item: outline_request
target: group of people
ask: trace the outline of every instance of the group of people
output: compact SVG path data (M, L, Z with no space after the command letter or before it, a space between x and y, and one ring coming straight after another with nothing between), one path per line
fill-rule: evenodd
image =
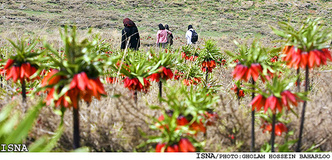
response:
M123 19L124 29L122 30L121 49L129 48L133 50L138 50L140 46L140 36L136 25L133 21L128 18ZM173 35L171 31L169 30L169 26L166 24L165 26L161 24L158 25L159 29L157 33L156 44L158 47L165 48L169 45L173 45ZM186 33L187 44L189 45L194 44L197 42L198 38L198 34L194 30L192 25L188 25L188 30Z
M157 33L157 39L156 37L157 41L156 42L157 46L164 48L167 46L165 45L172 45L173 43L173 36L171 32L170 30L169 32L169 27L166 23L165 27L161 24L158 25L159 29Z

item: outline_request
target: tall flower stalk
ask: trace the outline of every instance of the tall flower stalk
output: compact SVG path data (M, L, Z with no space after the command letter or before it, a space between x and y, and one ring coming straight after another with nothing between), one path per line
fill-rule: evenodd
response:
M184 85L188 86L195 85L199 85L197 84L201 83L203 76L203 74L198 65L194 63L189 63L184 70L183 78L184 78L182 82L183 82Z
M42 81L41 86L46 92L47 90L46 104L51 106L60 107L63 112L68 108L73 108L73 149L80 148L79 114L79 102L81 99L89 103L92 101L92 96L100 100L101 96L107 95L99 78L103 70L104 63L99 59L108 59L103 55L97 54L94 49L96 42L95 38L91 43L87 38L78 43L75 26L70 32L66 26L64 32L60 31L64 47L64 55L58 52L45 42L46 49L52 53L47 55L51 62L48 65L53 69L46 75ZM92 33L90 29L89 34Z
M268 50L265 48L261 47L259 43L255 41L250 45L252 46L247 46L246 44L242 45L235 41L235 43L238 47L237 53L233 53L229 51L226 51L227 54L231 56L233 60L237 60L238 63L236 65L232 74L234 80L239 81L239 80L243 80L244 82L248 82L251 78L253 88L252 99L254 99L255 83L258 79L259 77L263 77L261 78L264 82L266 80L264 79L269 79L273 75L271 71L272 71L271 67L266 63L268 56L267 58ZM253 109L251 113L252 118L251 119L252 123L251 124L251 146L250 150L253 152L255 149L255 110ZM265 77L263 76L266 75Z
M119 70L121 74L125 76L124 81L123 79L124 87L125 87L132 91L134 100L136 105L138 100L137 97L137 92L148 92L150 86L151 86L150 82L148 78L151 74L156 73L158 68L158 64L153 64L149 63L149 53L143 54L140 52L130 52L124 57L124 61L123 64ZM115 65L111 66L116 69L119 67Z
M153 109L161 110L162 114L158 119L154 118L154 124L150 127L159 131L160 134L156 136L152 136L143 144L148 143L156 143L156 152L193 152L202 151L201 143L200 145L195 138L195 135L200 132L206 133L206 127L214 124L216 119L218 119L218 115L212 111L218 99L218 96L214 96L208 90L204 88L199 90L194 90L192 86L188 91L188 87L184 85L181 86L169 88L169 92L164 96L167 98L162 98L163 102L167 103L167 107L157 106L149 106Z
M17 40L16 44L15 42L9 39L10 44L11 43L14 48L16 52L14 54L10 55L4 67L4 71L6 72L6 80L13 79L14 83L18 81L19 80L21 84L22 96L23 103L27 102L26 101L26 82L32 81L36 79L39 79L39 76L37 76L40 71L36 72L39 68L38 62L42 63L45 58L41 57L43 56L43 52L36 50L35 52L34 47L36 46L37 42L38 41L29 42L29 40L28 39L24 39L18 40Z
M309 87L309 69L317 67L320 67L320 65L326 65L327 60L332 61L332 57L330 52L328 48L329 47L328 43L330 42L332 35L331 29L329 28L324 29L323 26L325 25L321 25L320 19L313 19L308 18L299 29L296 29L288 23L282 22L279 23L281 30L273 29L276 34L282 37L286 38L286 46L283 52L286 55L283 60L286 61L288 67L298 69L300 67L305 69L305 92L307 92ZM305 114L305 110L307 105L307 101L304 101L302 109L301 120L300 124L298 145L297 146L296 151L299 152L301 151L301 144L304 125Z
M157 54L155 54L151 49L150 53L152 56L152 57L149 62L151 66L154 65L159 68L156 73L151 74L149 77L146 77L152 81L158 82L159 92L159 96L158 96L161 103L161 101L163 84L164 83L165 85L167 80L171 80L173 78L174 74L172 70L176 64L178 64L180 60L180 57L173 52L169 51L171 50L165 50L167 51L163 52L162 51Z
M222 59L223 57L220 50L212 40L207 40L203 46L203 48L200 52L197 60L198 60L199 64L200 62L202 66L202 71L205 72L205 84L208 84L208 77L209 75L216 66L216 62L218 59ZM206 85L205 87L207 87Z
M264 109L264 114L268 111L272 111L272 125L271 140L271 144L272 148L271 151L274 152L274 145L276 130L276 116L277 112L282 113L284 109L288 110L292 110L294 112L292 108L293 107L297 107L298 103L305 99L305 96L301 93L294 93L289 90L290 85L288 84L293 83L288 80L282 79L277 76L274 76L272 82L268 82L266 85L266 89L262 90L258 89L257 91L259 94L251 101L250 105L252 106L252 110L261 111L259 110Z

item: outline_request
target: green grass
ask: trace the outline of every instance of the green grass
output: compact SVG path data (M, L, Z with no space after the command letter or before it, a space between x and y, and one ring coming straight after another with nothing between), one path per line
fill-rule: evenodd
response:
M27 14L27 16L35 16L42 17L53 18L61 16L61 14L55 13L51 13L46 11L42 11L26 10L22 10L20 11Z
M195 30L199 31L200 36L214 37L227 36L245 37L253 34L251 33L266 33L265 38L272 37L270 26L276 26L278 20L286 21L290 18L293 23L298 23L309 16L314 17L322 17L327 27L332 25L329 14L331 11L327 10L332 7L331 3L327 3L322 1L310 2L314 5L308 8L300 9L308 2L304 1L297 2L296 6L289 0L271 1L273 0L255 1L254 7L250 2L242 0L216 1L188 0L184 2L179 0L162 1L138 0L138 7L133 6L129 2L116 0L114 1L100 0L90 1L76 0L77 3L67 0L61 0L61 3L51 3L47 0L35 0L32 5L27 5L25 10L17 9L13 9L21 5L18 2L10 5L3 12L14 11L23 13L27 16L17 15L22 19L33 16L39 20L38 23L29 20L21 22L18 21L10 22L10 20L4 24L16 23L17 28L21 28L28 24L32 25L49 24L46 26L49 30L56 29L65 22L68 24L73 24L77 21L82 22L77 24L79 28L90 26L94 26L101 23L106 23L117 24L110 27L100 28L106 32L110 29L120 30L122 27L122 19L127 17L133 20L139 26L139 30L154 35L158 28L159 23L170 25L172 31L176 34L181 35L185 34L188 25L192 24ZM48 13L54 8L63 11L60 13ZM44 11L38 11L42 6ZM1 29L0 31L4 33L6 29ZM316 14L311 10L316 9ZM2 26L8 28L13 26ZM46 23L49 21L53 23Z

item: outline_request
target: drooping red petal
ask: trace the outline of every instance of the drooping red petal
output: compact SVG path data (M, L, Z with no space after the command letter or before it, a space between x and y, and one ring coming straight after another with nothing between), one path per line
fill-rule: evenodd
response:
M140 87L136 87L140 89L142 88L142 85L137 78L133 78L135 79L132 79L132 83L134 86L138 86ZM141 86L139 86L139 85L140 85Z
M69 107L65 105L64 105L63 101L64 97L63 96L61 97L57 100L54 102L56 107L60 106Z
M329 49L325 48L324 48L321 50L323 53L327 58L328 59L331 61L332 61L331 53Z
M271 109L273 113L275 113L275 109L277 104L276 105L277 101L277 98L274 96L272 95L266 99L266 102L264 108L265 113L269 107Z
M11 59L8 59L6 65L5 64L4 69L8 69L9 68L14 64L15 60Z
M77 74L77 80L78 84L77 82L77 87L82 91L84 91L88 84L88 80L89 80L85 72L80 72L82 73Z
M49 85L53 85L57 83L58 83L61 78L60 76L53 76L60 71L54 69L44 77L41 83L42 88L43 87Z
M275 113L275 112L277 105L277 98L274 96L272 96L270 104L270 106L269 106L273 113Z
M299 67L299 65L301 61L301 51L302 50L298 49L294 52L293 53L291 63L290 64L292 68L292 66L296 69L300 68Z
M164 70L164 74L168 77L166 78L169 79L173 78L174 75L173 74L171 70L172 69L167 68Z
M159 82L160 74L159 73L155 73L153 74L152 74L148 77L147 78L151 79L153 81Z
M31 66L31 75L30 76L36 73L37 70L38 69L33 66ZM36 79L40 79L39 75L38 77L37 75Z
M315 57L315 62L317 66L318 67L319 67L321 63L321 59L320 52L317 50L313 50Z
M261 95L259 95L257 96L251 101L250 105L252 105L252 110L256 110L254 109L256 108L258 112L261 108L262 106L261 100L262 101L264 97Z
M47 95L46 100L45 98L46 102L46 105L50 105L53 99L54 90L56 89L52 88L51 88Z
M292 102L295 103L296 101L296 96L288 90L287 90L283 92L285 94L287 98L288 99Z
M194 152L196 151L195 148L190 141L186 138L182 138L181 140L180 138L179 145L179 151L182 152Z
M76 109L77 109L78 103L78 92L80 92L76 89L72 89L67 92L69 97L70 97L70 98L72 102L73 107Z
M88 90L84 92L81 91L80 96L80 98L84 100L85 102L89 102L89 104L92 100L93 93L92 92L94 91L90 90ZM99 100L100 100L100 96L98 94L96 98Z
M259 64L252 64L250 68L251 70L251 74L255 82L256 81L257 81L258 78L260 73L262 72L262 66Z
M277 123L275 126L275 135L280 136L281 136L282 132L281 129Z
M235 78L236 75L240 68L242 68L242 65L241 67L238 63L238 65L236 65L232 73L233 78Z
M164 119L164 115L161 115L158 119L158 121L163 121Z
M324 65L328 64L326 63L327 59L327 58L323 51L319 50L317 50L317 52L320 58L321 63Z
M279 122L275 124L275 135L280 136L281 136L283 132L287 132L287 128L283 123Z
M307 52L302 52L301 55L301 68L305 68L307 66L305 65L309 65L308 64L309 59L308 58L309 56Z
M138 81L137 89L138 91L142 91L144 88L143 84L139 82Z
M286 96L288 101L289 99L290 101L291 102L293 106L297 106L298 105L298 101L302 101L298 99L300 98L296 97L298 96L294 94L289 91L288 91L284 93L288 96Z
M242 78L243 80L247 82L250 78L252 73L251 74L251 69L247 67L247 68L243 77Z
M308 65L309 63L309 68L313 68L315 64L315 60L316 56L313 54L316 54L312 51L310 51L309 54L309 61Z
M94 79L89 79L88 85L88 89L92 92L93 96L95 96L98 100L99 98L99 96L96 82L94 81L92 80Z
M20 74L20 78L22 78L23 79L26 71L27 73L29 69L28 70L27 65L28 64L24 63L21 65Z
M177 144L173 144L175 145L168 146L166 150L166 152L179 152L179 148Z
M235 78L236 75L242 67L242 65L238 64L237 64L234 69L232 73L233 78Z
M285 46L282 51L282 53L288 55L288 54L290 50L293 46Z
M106 95L106 93L104 87L99 78L96 78L92 80L96 83L98 92L101 94Z
M7 71L6 76L6 80L8 80L14 76L14 68L13 67L9 69L7 69L6 73Z
M240 90L238 96L240 97L244 97L244 91L242 90Z
M257 72L255 67L253 67L253 63L249 69L248 68L248 73L250 69L250 74L254 81L257 81L259 73Z
M124 88L125 86L127 88L129 85L129 78L127 77L123 80L124 84Z
M239 64L235 67L238 68L234 70L233 73L233 77L235 80L239 80L241 79L245 80L246 76L246 75L248 72L248 68L249 67Z
M272 124L268 123L266 125L265 123L265 128L264 128L263 132L264 134L267 130L267 132L271 132L272 130Z
M189 86L190 84L190 80L184 79L182 80L184 81L182 81L184 85Z
M209 68L213 66L213 65L210 60L209 62L208 60L207 65L208 69Z
M281 93L282 98L281 99L282 103L284 106L288 106L287 97L287 93L286 95L285 91Z
M276 98L276 108L280 111L278 112L282 112L282 104L281 106L280 102L278 98Z
M286 62L290 61L290 60L292 56L292 52L294 51L294 47L292 46L285 46L282 52L284 54L286 54L286 57L283 57L283 61L287 61Z
M126 86L129 90L133 90L136 88L132 87L137 85L134 84L134 80L127 77L126 79L125 77L125 84L124 82L125 88Z
M18 66L14 66L12 67L13 77L13 81L16 82L20 75L20 68L22 67Z
M201 122L199 122L199 123L195 121L196 122L194 122L190 125L191 129L192 129L196 131L200 131L204 133L206 132L206 129L203 123Z
M210 60L212 61L209 61L208 66L210 68L215 68L216 66L216 64L214 60Z
M177 123L179 126L183 126L189 124L189 121L183 116L179 116L177 119Z
M230 89L233 90L236 94L238 90L238 87L235 85L232 85L234 86Z
M156 146L156 152L162 152L163 148L167 145L164 143L158 143Z
M70 84L70 89L72 89L76 87L78 83L78 74L75 74Z
M205 61L202 62L202 67L206 67L207 66L207 62Z

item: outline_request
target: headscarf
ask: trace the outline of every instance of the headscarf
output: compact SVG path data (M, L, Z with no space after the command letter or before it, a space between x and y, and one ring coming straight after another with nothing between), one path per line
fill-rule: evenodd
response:
M193 25L189 25L188 28L188 30L194 27L191 26Z
M165 27L161 24L157 25L159 26L159 30L165 30Z
M165 29L169 30L169 27L166 23L165 28Z
M124 26L128 27L132 27L135 26L135 23L131 20L129 18L125 18L123 21Z

